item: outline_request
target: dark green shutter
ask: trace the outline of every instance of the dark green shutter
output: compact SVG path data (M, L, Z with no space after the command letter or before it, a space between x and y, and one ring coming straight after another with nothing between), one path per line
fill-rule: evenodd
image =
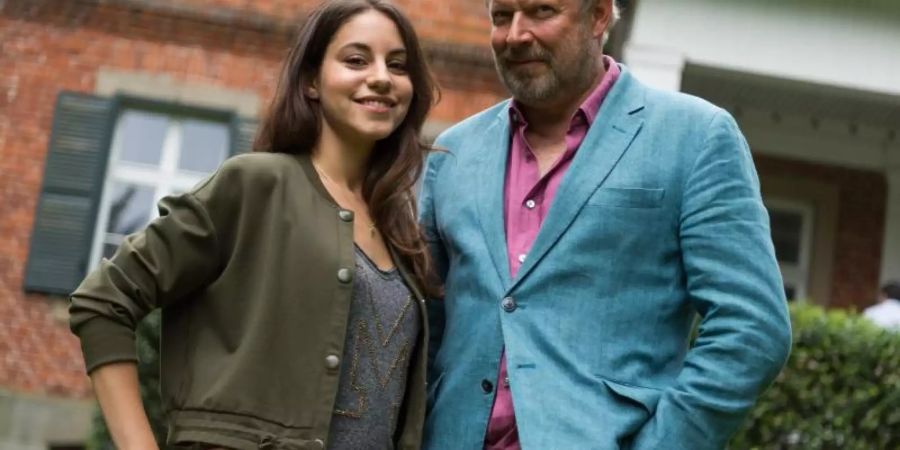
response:
M257 129L257 121L253 119L245 118L235 115L232 119L232 133L231 156L252 151Z
M54 294L66 295L75 289L86 274L94 231L100 195L104 182L116 112L116 100L78 93L62 92L57 99L50 141L47 153L43 184L37 208L24 284L26 290Z

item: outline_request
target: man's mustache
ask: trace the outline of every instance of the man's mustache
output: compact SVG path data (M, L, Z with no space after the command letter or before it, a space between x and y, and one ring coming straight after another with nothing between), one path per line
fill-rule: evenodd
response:
M530 47L509 47L499 54L499 59L506 64L511 63L527 61L536 61L549 62L551 59L549 52L537 46Z

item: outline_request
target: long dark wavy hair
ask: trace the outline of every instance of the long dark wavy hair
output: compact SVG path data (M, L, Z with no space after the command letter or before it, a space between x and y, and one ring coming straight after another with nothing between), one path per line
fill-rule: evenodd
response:
M320 135L322 118L320 104L307 96L306 89L318 76L327 47L341 26L356 15L371 10L376 10L391 19L398 28L406 50L406 68L413 87L413 97L404 121L387 137L377 141L369 157L362 193L375 225L388 243L412 270L414 276L427 295L436 295L440 290L431 274L430 258L419 228L413 190L422 172L424 159L431 148L421 142L419 136L427 115L439 94L416 34L408 18L394 6L382 0L329 0L317 7L303 24L296 42L287 56L272 103L254 144L254 151L300 154L311 154Z

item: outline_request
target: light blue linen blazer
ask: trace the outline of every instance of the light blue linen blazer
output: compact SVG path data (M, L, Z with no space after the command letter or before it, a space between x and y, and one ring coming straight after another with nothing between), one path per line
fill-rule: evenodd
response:
M564 177L532 248L515 279L509 276L503 212L503 189L510 136L508 100L469 118L440 135L436 145L447 150L429 157L420 196L421 223L445 287L445 299L429 301L433 324L425 449L481 449L495 391L485 392L482 381L495 382L502 350L506 349L510 382L520 441L524 449L722 449L761 392L773 380L787 359L791 343L790 323L768 222L749 148L733 119L726 111L688 95L645 87L624 68ZM701 319L695 344L688 348L692 325L697 316ZM510 312L501 306L507 296L516 303Z

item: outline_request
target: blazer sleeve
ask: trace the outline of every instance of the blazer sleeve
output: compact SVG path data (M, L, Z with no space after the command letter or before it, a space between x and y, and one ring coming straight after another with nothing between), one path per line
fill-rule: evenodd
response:
M211 282L222 266L226 247L224 239L229 236L242 201L240 183L236 181L238 169L233 161L227 161L216 173L189 192L164 198L158 204L159 216L143 230L127 237L111 259L101 261L99 267L88 275L70 297L70 328L80 338L87 371L112 362L137 361L135 346L135 329L140 320L155 308L175 303Z
M757 177L748 146L731 116L720 109L711 121L705 143L685 181L679 230L688 299L701 316L697 341L687 354L675 384L664 391L653 416L633 438L632 449L648 450L664 448L689 450L722 449L740 425L760 393L772 382L787 360L791 345L791 329L783 285L771 240L768 216L761 199Z
M440 236L436 222L434 201L435 191L435 181L442 159L448 156L443 152L434 152L429 157L426 163L421 190L418 198L419 206L419 219L437 277L442 284L446 278L448 263L447 251ZM444 298L429 298L426 303L427 307L430 333L429 340L429 361L428 366L429 380L432 380L435 374L432 365L440 345L443 336L445 315L444 310Z

